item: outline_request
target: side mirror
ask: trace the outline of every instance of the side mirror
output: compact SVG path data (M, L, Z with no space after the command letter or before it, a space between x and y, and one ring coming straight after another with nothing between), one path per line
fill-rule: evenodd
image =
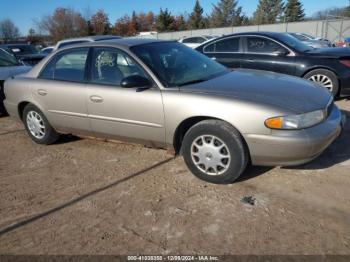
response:
M289 51L285 49L280 49L272 53L276 56L285 56L289 54Z
M151 87L152 84L150 80L146 78L139 75L130 75L132 76L125 77L121 82L121 87L126 88L147 88Z

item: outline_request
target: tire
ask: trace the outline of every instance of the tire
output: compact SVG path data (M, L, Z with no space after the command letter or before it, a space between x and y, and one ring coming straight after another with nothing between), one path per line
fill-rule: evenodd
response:
M248 150L247 150L240 134L237 130L227 123L219 120L204 120L191 127L187 132L184 137L181 150L186 164L190 171L199 178L205 181L217 184L225 184L234 182L242 173L246 168L248 160ZM205 148L200 149L199 145L203 145L205 143ZM201 162L205 162L205 164L200 164ZM220 163L220 165L215 164Z
M323 85L324 86L332 93L333 97L337 96L339 89L339 82L337 77L332 71L325 69L317 69L311 71L304 75L303 79L304 78L311 81L316 82ZM326 87L325 83L326 84L328 85Z
M24 109L23 114L23 121L26 131L33 141L39 144L43 144L47 145L52 144L58 140L59 134L55 131L46 118L42 112L35 106L29 103Z

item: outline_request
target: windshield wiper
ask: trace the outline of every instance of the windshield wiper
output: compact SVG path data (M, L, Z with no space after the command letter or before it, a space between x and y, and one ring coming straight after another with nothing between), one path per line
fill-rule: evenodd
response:
M193 80L182 83L177 85L177 87L181 87L181 86L193 84L203 82L209 80L207 79L195 79L197 80Z

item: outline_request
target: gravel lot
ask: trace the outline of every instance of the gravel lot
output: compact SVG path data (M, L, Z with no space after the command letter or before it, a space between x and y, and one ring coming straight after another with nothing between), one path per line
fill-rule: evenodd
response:
M349 118L343 134L319 158L304 166L292 168L279 168L251 167L239 182L229 185L215 185L202 182L189 173L181 157L173 158L164 151L145 148L138 145L115 143L65 136L56 145L42 146L34 144L25 133L22 126L7 117L0 118L0 254L213 254L217 255L230 254L350 254L350 100L342 99L337 103ZM256 199L253 205L240 201L246 196L252 196Z

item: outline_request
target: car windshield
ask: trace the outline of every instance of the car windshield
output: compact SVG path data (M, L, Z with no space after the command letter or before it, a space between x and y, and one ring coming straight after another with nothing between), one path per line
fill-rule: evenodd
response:
M229 72L227 68L194 50L176 42L160 42L158 43L147 44L133 47L131 49L153 72L166 87L176 87L194 83L203 82Z
M299 52L306 52L312 50L312 48L291 35L287 33L277 34L277 38L281 41L286 45L294 49Z
M12 66L16 66L20 65L20 64L16 58L12 55L0 49L0 67Z

